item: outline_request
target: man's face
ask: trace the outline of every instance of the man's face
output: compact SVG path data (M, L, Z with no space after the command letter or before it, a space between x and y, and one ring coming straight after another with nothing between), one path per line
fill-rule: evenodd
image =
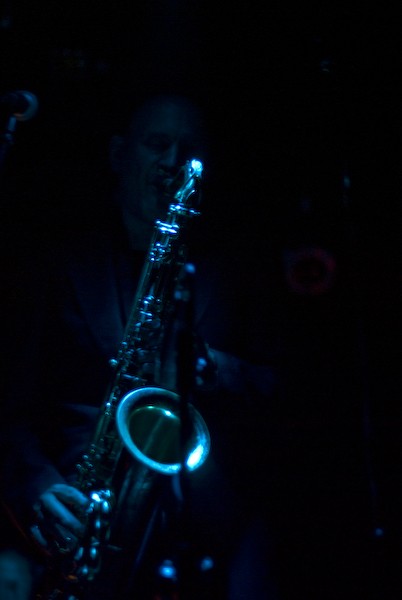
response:
M200 124L196 118L195 113L187 106L171 100L167 102L157 104L142 110L140 115L133 122L127 139L126 150L122 172L122 185L120 201L122 209L145 224L153 224L157 218L164 217L170 200L165 193L166 185L170 183L186 160L193 158L200 158L198 152L200 145Z

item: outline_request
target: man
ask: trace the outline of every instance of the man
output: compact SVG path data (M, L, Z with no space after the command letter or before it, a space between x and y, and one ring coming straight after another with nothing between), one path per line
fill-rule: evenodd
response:
M111 166L116 178L111 217L104 226L76 240L44 260L39 273L34 269L29 289L36 289L34 305L30 308L29 339L25 337L17 368L23 377L11 376L12 384L4 440L5 453L2 494L8 508L24 532L49 553L56 547L72 549L85 532L82 516L88 506L88 496L74 485L77 479L77 463L87 451L102 401L114 375L110 360L116 357L132 307L139 278L156 219L165 218L170 200L165 191L175 187L175 178L186 161L192 158L204 160L205 138L201 115L195 106L185 98L174 96L157 96L147 101L134 113L124 134L113 137L110 152ZM236 501L226 502L233 491L225 483L225 475L216 471L212 458L206 466L206 475L199 475L197 493L191 498L196 520L205 518L205 529L202 523L186 533L192 538L201 537L195 552L201 561L202 551L222 553L222 564L228 560L220 546L223 537L225 549L229 543L233 511L237 511ZM237 400L245 394L247 379L242 362L219 351L210 351L206 342L198 344L198 390L201 396L218 399L217 388L227 389ZM212 293L212 269L203 285L197 282L195 331L207 312ZM216 502L217 494L221 499L211 520L208 511ZM272 386L269 373L257 386ZM208 486L218 486L212 499ZM214 531L219 520L221 530Z
M120 207L125 228L128 233L130 246L135 249L146 250L149 244L150 234L155 221L166 213L168 206L168 198L165 192L167 186L177 174L180 167L188 160L192 158L204 160L205 148L205 135L201 113L195 106L185 98L178 96L159 96L153 98L149 103L139 109L130 123L128 131L122 136L113 136L111 146L111 165L118 178L117 188L115 194L115 202Z

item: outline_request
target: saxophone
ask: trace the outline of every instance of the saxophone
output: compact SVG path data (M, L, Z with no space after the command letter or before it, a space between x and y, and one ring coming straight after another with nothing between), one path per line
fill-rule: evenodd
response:
M165 219L156 222L129 319L116 358L110 361L114 370L113 381L103 404L91 444L77 466L77 487L89 497L89 504L84 516L85 532L73 554L62 550L61 562L69 565L60 582L53 587L48 599L59 598L78 599L84 596L86 589L102 578L104 555L117 557L119 567L125 559L124 543L135 548L128 571L133 574L141 559L141 553L155 512L160 490L159 479L197 469L205 462L210 450L210 436L202 416L188 401L185 385L180 386L171 374L177 362L177 356L173 355L173 368L164 355L171 354L175 306L188 304L190 291L186 282L191 274L191 265L186 265L186 247L182 239L183 229L189 219L199 215L200 185L203 166L198 159L187 161L178 174L181 184L174 194ZM115 568L112 557L108 569ZM96 597L102 597L98 590Z

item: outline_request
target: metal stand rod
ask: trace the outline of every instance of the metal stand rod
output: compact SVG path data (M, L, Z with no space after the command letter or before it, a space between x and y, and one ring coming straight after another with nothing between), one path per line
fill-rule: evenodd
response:
M8 153L10 149L14 143L14 135L17 121L16 117L12 115L8 119L5 126L4 131L0 135L0 177L2 177L4 171L6 158Z

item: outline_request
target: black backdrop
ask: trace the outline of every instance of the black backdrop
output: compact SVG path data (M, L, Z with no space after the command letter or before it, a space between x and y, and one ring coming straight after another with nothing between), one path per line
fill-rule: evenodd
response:
M19 306L14 283L20 255L33 252L38 242L51 245L58 235L72 235L102 216L102 189L107 157L107 141L118 115L115 108L127 98L166 87L192 95L206 110L212 135L205 199L207 233L205 244L220 253L223 249L236 268L225 274L237 317L232 348L259 363L275 362L283 373L284 395L271 416L278 426L276 489L283 556L295 556L283 593L292 598L398 598L397 565L400 540L401 462L400 376L400 247L401 21L396 10L349 6L340 2L302 3L296 8L284 3L227 5L207 0L96 3L11 1L3 4L1 18L0 93L24 89L36 94L40 103L37 116L19 124L4 167L2 186L3 325L6 359L11 358L14 306ZM375 536L376 527L384 528L385 536Z

